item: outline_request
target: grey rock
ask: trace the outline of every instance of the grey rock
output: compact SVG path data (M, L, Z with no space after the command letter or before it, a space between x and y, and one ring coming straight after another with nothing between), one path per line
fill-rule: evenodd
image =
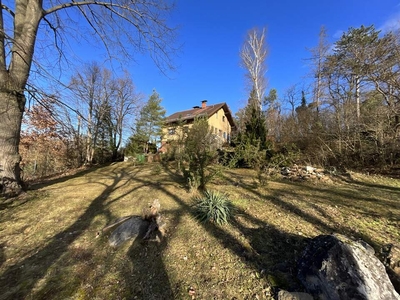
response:
M143 237L148 229L150 222L141 218L143 217L137 216L133 216L127 220L117 227L109 237L109 242L110 246L114 247L118 247L124 242L130 239L135 239L140 236Z
M298 278L304 286L307 292L313 295L314 299L335 300L355 299L364 300L400 300L400 296L396 292L393 287L385 270L384 266L374 254L374 249L365 242L355 241L341 235L321 235L311 240L298 263Z

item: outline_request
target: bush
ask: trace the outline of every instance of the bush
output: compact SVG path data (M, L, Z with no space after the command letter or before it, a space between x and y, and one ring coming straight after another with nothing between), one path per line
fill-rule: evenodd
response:
M195 215L197 219L203 222L207 222L208 221L216 223L219 225L227 224L232 215L233 206L230 201L226 195L218 192L209 191L205 191L203 195L195 198L196 203L195 206Z
M215 137L211 132L206 118L201 117L195 119L193 126L190 129L184 143L185 147L184 148L182 158L183 162L182 167L182 171L188 185L189 189L193 189L206 190L206 185L212 178L218 174L219 170L218 168L211 168L217 160L218 154L216 150L217 148Z

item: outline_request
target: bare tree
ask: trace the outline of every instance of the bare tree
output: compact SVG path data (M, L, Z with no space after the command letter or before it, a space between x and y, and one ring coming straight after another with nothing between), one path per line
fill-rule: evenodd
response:
M324 62L328 54L330 46L327 41L327 34L325 26L321 26L319 34L319 39L318 44L316 47L309 50L311 54L312 74L315 79L313 93L313 99L317 112L319 112L324 89L322 77L323 69Z
M138 51L142 52L147 51L161 71L165 71L172 66L170 58L174 50L172 41L174 37L175 30L168 25L166 20L167 14L172 7L162 0L158 1L117 0L113 1L67 1L57 0L45 2L37 0L16 0L14 5L8 5L0 2L0 159L0 176L2 180L1 187L4 195L10 196L20 193L22 189L22 183L20 173L20 159L19 148L21 125L26 99L25 95L31 70L47 72L46 68L41 69L40 58L40 51L34 55L34 49L38 46L36 42L43 42L45 46L50 46L47 39L38 40L38 34L52 34L52 50L62 58L68 54L62 49L65 44L65 38L75 36L82 31L82 38L87 41L90 37L97 36L96 42L101 42L111 57L114 49L118 49L118 56L129 56ZM83 30L82 23L86 22L89 33ZM76 30L79 24L80 30Z
M294 84L287 88L284 94L284 101L288 103L290 105L291 109L291 114L294 119L295 116L295 108L297 105L299 101L300 97L300 91L298 88L297 84Z
M117 153L121 145L123 136L123 129L130 127L126 124L131 121L130 117L136 117L142 105L143 96L135 91L135 87L128 73L126 71L124 77L117 79L115 88L116 88L111 111L110 118L107 120L109 125L108 126L110 138L110 145L112 152L112 158L114 161L117 157Z
M102 151L106 148L111 155L111 159L115 160L122 142L123 128L131 128L125 124L129 118L139 111L141 104L142 96L135 91L135 87L128 72L125 72L124 76L120 78L114 78L110 70L100 67L96 62L85 66L83 70L72 77L70 88L75 92L77 104L80 108L80 116L83 115L86 141L86 157L85 162L90 165L93 161L96 150L99 146L99 139L103 142Z
M86 121L86 163L90 164L92 163L95 150L100 129L100 127L109 113L111 108L110 102L115 90L114 84L109 70L103 69L96 63L92 63L85 66L82 72L78 72L76 75L72 77L70 86L73 91L75 91L78 97L76 100L85 106L81 112L84 116Z
M247 39L243 45L240 55L242 60L242 66L246 69L247 73L246 76L248 80L249 86L249 90L251 91L254 89L261 110L262 104L264 100L264 96L266 88L266 80L265 75L267 71L266 60L268 53L266 42L266 30L264 27L261 31L257 29L253 29L248 32Z

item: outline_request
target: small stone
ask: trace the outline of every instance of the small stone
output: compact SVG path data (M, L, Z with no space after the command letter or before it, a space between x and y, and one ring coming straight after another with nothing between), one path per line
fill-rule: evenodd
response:
M283 290L281 290L278 292L278 296L277 300L312 300L314 299L311 295L307 293L297 292L290 292Z

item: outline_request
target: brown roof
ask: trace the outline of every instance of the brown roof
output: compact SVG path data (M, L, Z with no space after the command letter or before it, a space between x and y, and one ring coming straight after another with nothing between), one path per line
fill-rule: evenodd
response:
M167 124L174 123L180 121L194 121L195 117L202 116L206 116L209 118L214 114L220 109L223 108L226 116L232 128L236 126L235 125L232 114L229 108L226 103L218 103L220 104L208 105L204 108L198 107L188 110L177 112L167 117L165 121Z

